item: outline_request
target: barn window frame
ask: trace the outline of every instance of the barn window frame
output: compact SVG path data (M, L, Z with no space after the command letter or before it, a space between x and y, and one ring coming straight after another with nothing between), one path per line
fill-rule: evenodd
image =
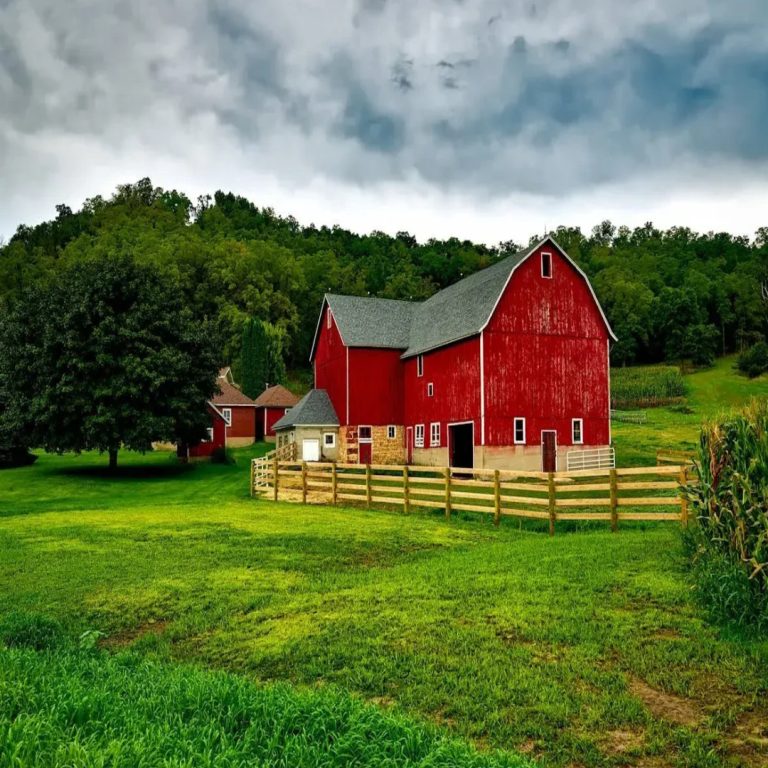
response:
M425 424L416 424L414 432L414 447L419 448L424 448Z
M552 279L553 275L553 261L551 252L541 252L541 277L545 279Z
M440 422L432 422L430 425L430 447L439 447L441 443L441 427Z
M516 445L526 445L526 421L525 417L515 417L513 421L513 443ZM521 431L521 436L518 438L518 427Z
M423 355L419 354L416 359L417 377L423 377L424 373L424 362Z
M583 418L572 418L572 443L575 445L584 445L584 439ZM577 436L577 428L578 430L578 439Z
M433 397L434 395L434 384L430 381L427 386L427 396L429 397Z
M326 314L326 327L327 329L331 329L332 325L332 312L330 307L327 307Z
M372 442L373 437L372 434L372 429L371 425L358 425L358 442L369 443L367 442Z
M397 427L394 425L388 425L387 430L387 438L390 439L396 439L397 433Z
M323 446L327 448L336 448L336 434L333 432L324 432L323 435Z
M232 420L232 408L226 407L221 409L222 416L225 422L226 426L231 426Z
M213 442L214 438L214 431L213 427L209 427L208 429L207 427L207 437L206 442Z

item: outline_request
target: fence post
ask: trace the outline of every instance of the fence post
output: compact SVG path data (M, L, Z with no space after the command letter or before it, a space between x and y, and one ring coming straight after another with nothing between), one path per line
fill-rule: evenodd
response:
M404 507L404 511L406 514L410 513L409 483L409 473L408 466L404 464L403 469L403 489Z
M370 464L366 464L365 476L366 478L366 505L370 510L371 502L371 469Z
M549 535L554 537L555 529L555 524L556 514L555 510L556 506L556 493L554 473L549 471L548 476L549 515Z
M277 454L275 454L273 465L273 495L274 501L278 501L279 470L279 464Z
M307 466L306 461L302 461L301 469L302 477L302 503L306 504L307 498Z
M250 497L253 498L255 489L255 459L252 459L250 466Z
M497 528L500 524L501 510L500 487L500 472L497 468L494 473L494 524Z
M450 467L446 467L444 471L445 479L445 515L448 520L451 516L451 471Z
M332 503L335 507L337 504L337 469L335 461L332 465Z
M617 483L617 473L615 468L610 470L610 498L611 520L611 530L616 533L618 524L617 510L618 504L618 498L617 494L618 490Z
M685 494L684 488L687 482L687 470L685 466L680 469L679 480L681 486L680 499L680 518L682 527L687 528L688 526L688 500Z

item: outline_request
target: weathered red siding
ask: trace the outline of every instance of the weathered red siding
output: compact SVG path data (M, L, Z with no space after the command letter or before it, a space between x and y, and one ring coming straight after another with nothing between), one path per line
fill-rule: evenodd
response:
M327 306L324 306L321 321L321 327L313 362L314 368L314 388L326 390L341 423L346 424L346 358L347 352L340 335L334 319L330 329L326 327L326 318Z
M230 426L227 427L227 437L240 438L248 438L255 439L256 432L255 425L256 425L255 418L256 408L251 405L246 405L238 406L234 405L232 406L221 406L219 410L224 410L224 408L231 408L232 416Z
M179 446L177 453L182 457L187 455L191 458L197 458L210 456L215 449L225 447L225 422L209 405L207 408L211 421L211 426L213 429L213 440L209 441L204 441L194 446L190 446L187 453L187 446Z
M513 441L513 418L526 417L526 445L540 445L542 430L557 429L558 445L572 445L571 419L584 418L583 441L585 445L609 444L608 332L586 282L555 248L543 247L522 264L513 275L484 333L485 389L485 444L492 446L512 445ZM541 278L541 250L552 253L553 266L552 279Z
M401 359L402 350L392 349L352 348L349 351L349 417L347 423L354 425L367 425L378 426L392 424L399 425L403 423L403 367Z
M288 409L285 407L261 406L256 409L256 439L260 440L266 437L274 437L275 433L273 428L275 423L283 416Z
M404 374L405 426L425 424L425 447L430 447L430 424L438 421L441 425L441 446L447 446L447 424L454 422L473 421L475 426L475 444L479 445L480 386L479 337L474 337L424 354L423 376L418 377L416 358L412 357L404 361ZM433 384L434 392L432 398L427 395L429 382Z

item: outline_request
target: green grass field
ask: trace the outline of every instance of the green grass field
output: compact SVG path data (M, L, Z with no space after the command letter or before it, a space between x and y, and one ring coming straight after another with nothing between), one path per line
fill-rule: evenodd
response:
M616 534L593 527L563 532L553 539L505 520L497 531L487 519L313 507L247 498L248 459L266 447L235 451L236 464L180 467L167 455L123 456L118 476L106 476L103 456L42 456L34 466L0 472L0 618L39 613L62 624L66 647L45 652L0 650L0 766L228 766L255 765L514 766L530 762L547 766L763 766L768 764L768 642L740 636L708 624L692 599L679 532L672 523L629 526ZM737 379L722 362L716 369L690 377L692 415L662 408L644 425L615 425L617 449L624 464L651 461L661 438L652 428L661 424L680 448L693 443L701 416L768 388L768 382ZM88 629L103 632L100 652L77 650L77 636Z
M683 450L693 449L697 443L699 430L702 420L741 405L751 397L768 397L768 375L751 380L736 373L733 369L735 357L719 358L714 367L684 376L689 391L684 404L665 407L646 409L647 423L640 425L615 422L611 427L616 449L617 461L620 466L635 466L655 463L655 451L660 448Z

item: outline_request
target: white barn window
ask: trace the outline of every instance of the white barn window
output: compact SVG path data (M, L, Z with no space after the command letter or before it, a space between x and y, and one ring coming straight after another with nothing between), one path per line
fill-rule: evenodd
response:
M434 393L434 386L432 382L429 382L427 386L427 396L429 397L433 397Z
M424 444L425 424L416 424L415 427L415 439L414 443L415 447L420 448L424 448Z
M387 435L388 439L395 439L397 431L396 430L396 426L394 425L389 425L387 428Z
M579 418L572 419L572 444L583 444L583 419Z
M436 423L431 423L430 428L430 447L440 447L440 423L438 422Z
M417 376L422 377L424 373L424 366L423 355L417 355L417 361L416 359L417 369Z
M231 426L232 418L232 412L231 408L222 408L222 415L227 426Z
M525 444L526 440L526 423L525 418L519 417L514 418L514 444Z
M335 433L324 433L324 446L331 448L335 447L336 443L336 437Z

